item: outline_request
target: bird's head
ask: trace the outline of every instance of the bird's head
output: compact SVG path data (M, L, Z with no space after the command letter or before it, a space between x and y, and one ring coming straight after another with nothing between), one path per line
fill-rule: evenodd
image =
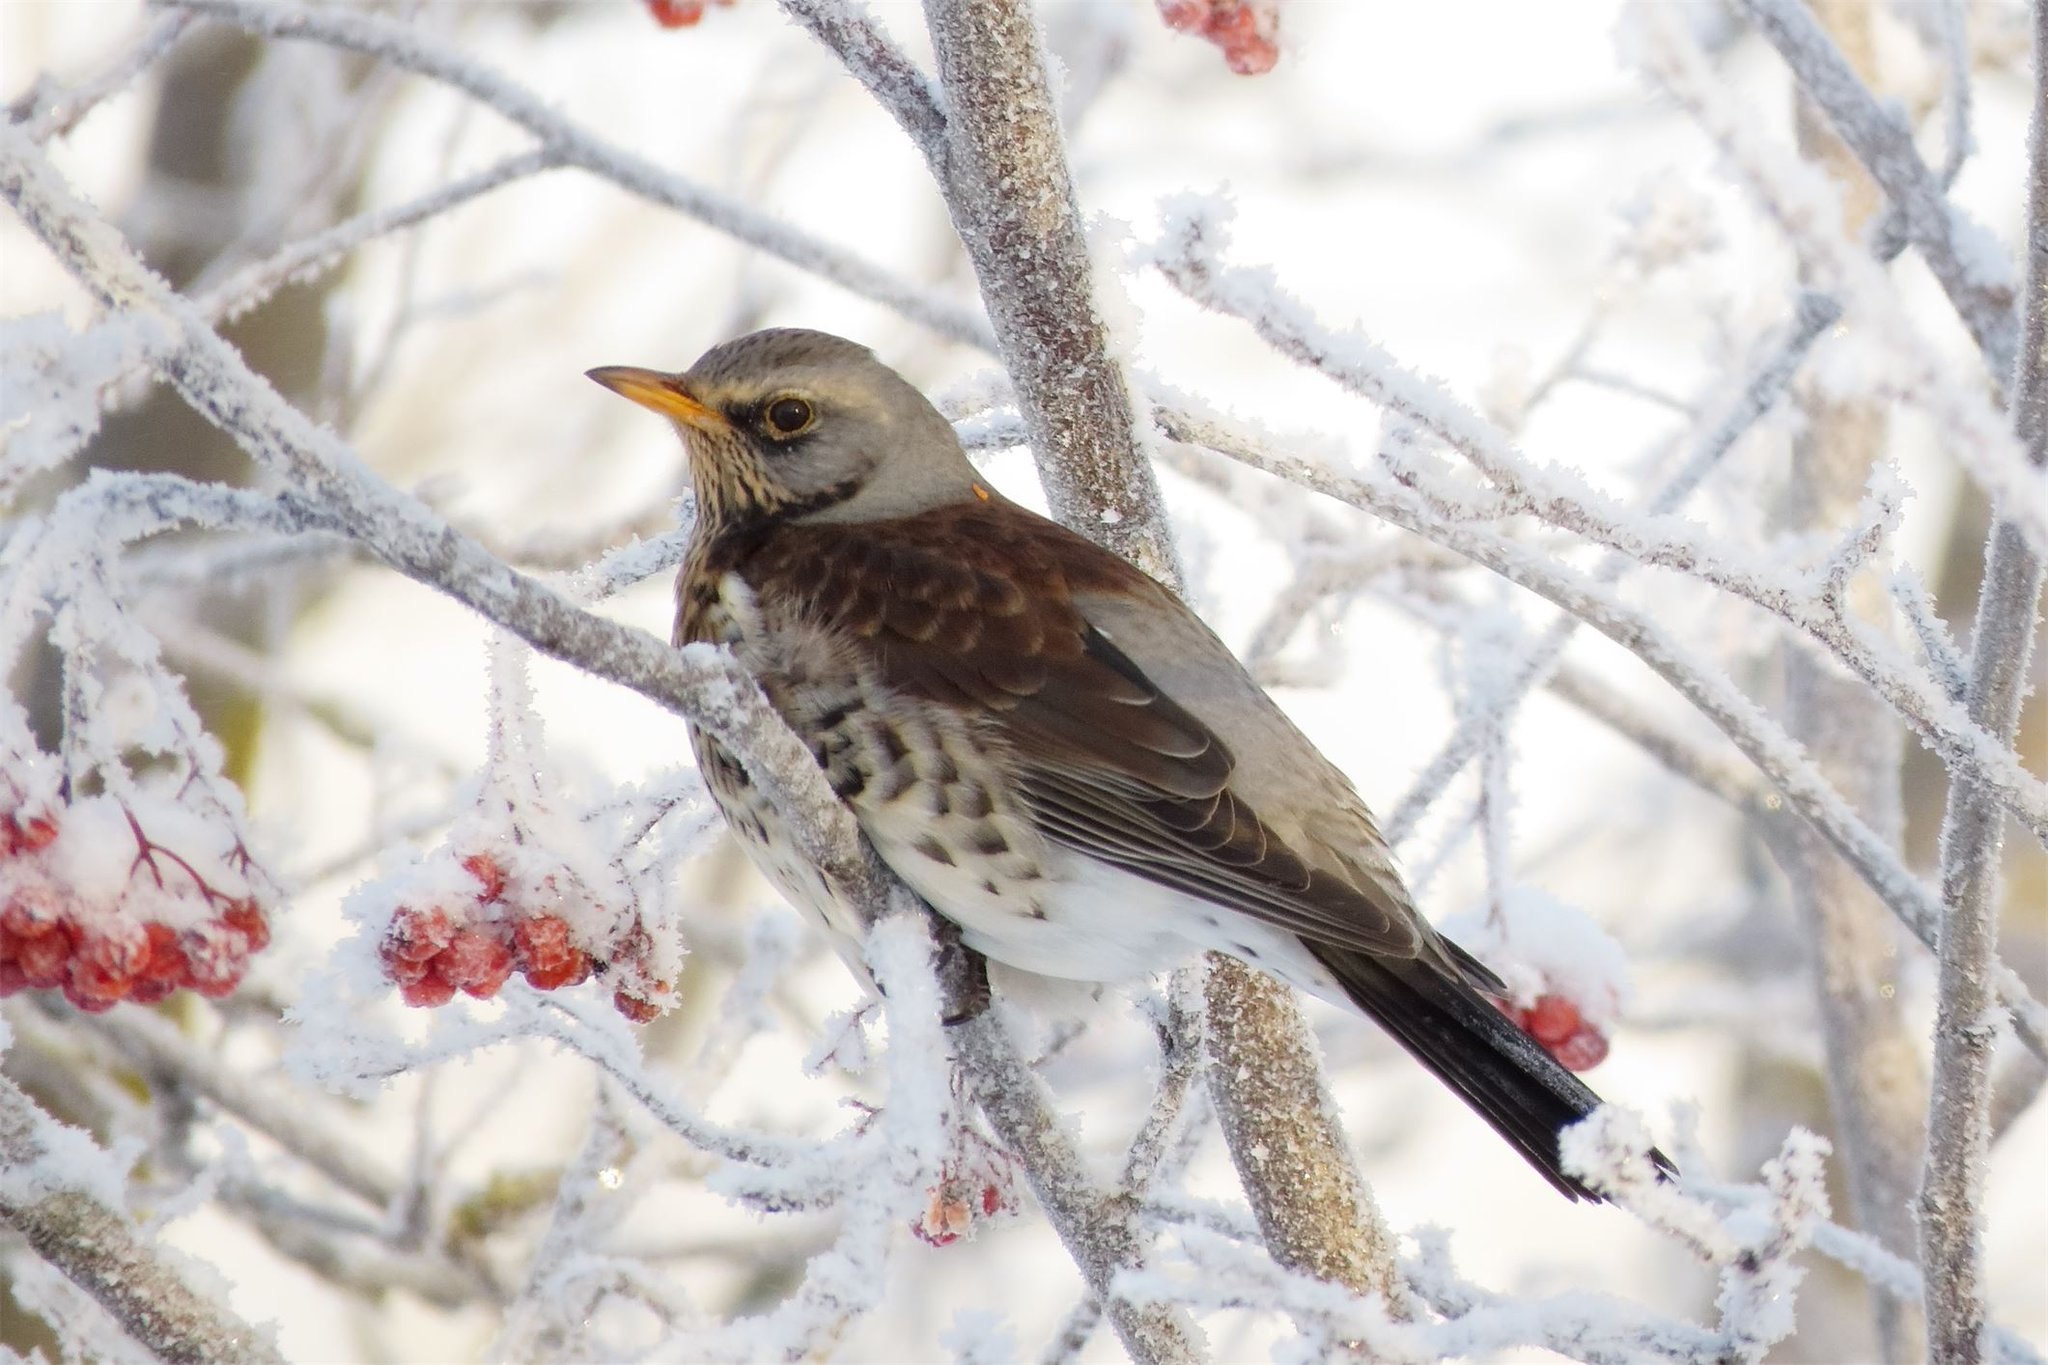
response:
M831 334L799 329L772 329L753 333L714 347L687 370L674 374L633 367L604 367L588 371L589 378L670 419L686 442L701 519L714 527L793 517L827 521L870 521L902 516L977 496L975 475L950 425L920 392L861 346Z

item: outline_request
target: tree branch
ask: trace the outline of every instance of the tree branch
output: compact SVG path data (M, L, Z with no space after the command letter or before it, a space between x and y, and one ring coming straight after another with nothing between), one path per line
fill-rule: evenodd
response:
M0 1076L0 1219L11 1224L43 1258L98 1301L134 1339L163 1359L176 1362L264 1365L283 1361L268 1339L192 1287L180 1272L139 1239L129 1219L77 1183L76 1147L90 1139L61 1131L15 1084Z
M1909 126L1875 97L1809 9L1795 0L1741 0L1741 7L1786 62L1804 90L1824 112L1837 133L1904 216L1904 230L1942 286L2000 384L2013 371L2018 333L2012 285L2000 256L1984 249L1984 230L1966 221L1947 199L1938 176L1919 158Z
M343 442L284 403L186 301L143 265L119 235L81 206L32 142L12 127L0 127L0 196L103 306L132 309L162 321L177 342L162 367L185 401L236 440L258 465L289 486L275 501L304 526L344 533L401 572L458 600L547 655L639 693L703 726L735 753L788 821L800 848L871 921L896 904L919 905L862 842L851 814L836 798L806 747L773 711L755 683L721 649L674 650L654 637L583 611L553 590L508 568L409 496L378 481ZM1071 1148L1033 1137L1058 1130L1042 1091L1015 1083L1029 1071L1003 1035L970 1032L972 1065L997 1067L1001 1084L971 1080L1003 1103L991 1120L1009 1126L1035 1188L1052 1192L1045 1211L1101 1293L1110 1278L1089 1268L1121 1263L1130 1243L1097 1244L1128 1218L1106 1208L1078 1169L1048 1170L1031 1164L1071 1156ZM1156 1310L1113 1299L1108 1308L1134 1358L1167 1361L1185 1359L1175 1318L1162 1319ZM956 971L945 978L949 1002L969 991ZM951 927L942 921L933 926L942 943Z
M983 290L1054 515L1181 591L1181 574L1151 463L1141 454L1132 395L1095 305L1090 264L1032 8L1015 0L927 0L926 11L949 113L946 198ZM1205 983L1211 1087L1240 1178L1260 1215L1270 1252L1281 1263L1401 1303L1391 1238L1322 1098L1321 1068L1304 1023L1286 988L1234 959L1211 954Z
M1928 1352L1935 1361L1975 1362L1984 1356L1985 1303L1981 1219L1984 1169L1991 1136L1990 1063L1996 1033L1992 1025L2004 813L1973 774L1958 773L1950 788L1941 839L1941 886L1944 905L1935 1042L1935 1084L1928 1117L1928 1141L1919 1199L1921 1259L1927 1279ZM1993 531L1975 621L1966 701L1972 718L1995 735L2014 736L2024 695L2043 578L2042 559L2009 520L2000 519ZM2025 240L2025 319L2011 391L2015 431L2035 468L2048 467L2048 69L2048 5L2037 4L2028 219Z
M433 42L411 26L371 15L335 9L283 7L251 0L151 0L154 4L190 11L250 32L286 40L314 41L369 56L458 89L533 135L561 165L579 168L637 196L672 209L896 311L946 337L985 349L993 345L986 322L973 312L899 280L884 269L796 229L735 199L676 175L635 154L585 131L527 90L464 55Z

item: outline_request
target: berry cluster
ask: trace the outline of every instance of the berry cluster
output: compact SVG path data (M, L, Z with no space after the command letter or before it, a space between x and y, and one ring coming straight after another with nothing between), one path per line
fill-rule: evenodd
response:
M962 1130L956 1137L954 1154L942 1164L939 1182L927 1191L927 1208L910 1224L912 1234L933 1247L945 1247L972 1233L976 1225L1016 1210L1015 1174L1010 1160L973 1130Z
M421 905L401 904L392 916L378 945L380 962L408 1005L431 1008L448 1003L458 991L478 999L493 998L515 970L538 991L576 986L598 972L614 979L613 1006L633 1022L644 1023L659 1015L672 991L670 984L653 980L647 968L647 935L637 925L628 931L601 962L582 946L563 916L531 906L550 897L521 895L496 857L476 851L458 859L474 886L463 895ZM543 878L543 891L552 890L552 879Z
M1279 25L1274 0L1156 0L1161 16L1169 28L1205 38L1220 48L1231 71L1241 75L1257 75L1270 71L1280 55L1274 40Z
M122 1001L154 1004L182 987L216 999L230 994L241 981L251 955L268 946L269 920L255 897L221 889L193 862L151 838L133 810L100 796L78 807L28 814L19 809L0 816L0 998L25 989L58 989L75 1008L100 1014ZM60 840L90 841L107 827L108 804L117 809L135 843L127 881L113 904L102 904L59 873ZM80 856L97 857L113 851L93 848Z
M1575 1072L1587 1071L1605 1059L1609 1050L1609 1040L1599 1029L1584 1018L1578 1005L1566 996L1545 992L1524 1009L1505 1002L1495 1002L1514 1023L1538 1042L1562 1065Z
M700 22L711 3L728 6L735 0L644 0L651 16L659 26L669 29L693 26Z

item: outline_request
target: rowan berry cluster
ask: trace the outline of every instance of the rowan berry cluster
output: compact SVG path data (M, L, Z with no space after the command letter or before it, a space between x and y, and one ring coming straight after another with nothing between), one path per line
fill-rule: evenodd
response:
M1015 1175L1011 1159L973 1129L964 1127L956 1133L953 1153L941 1166L940 1180L927 1191L927 1208L910 1224L912 1234L933 1247L945 1247L972 1233L977 1225L1017 1210Z
M1275 39L1279 25L1274 0L1157 0L1160 14L1169 28L1204 38L1220 48L1230 69L1238 75L1258 75L1273 69L1279 54Z
M269 944L268 916L247 884L248 857L238 841L223 859L194 846L175 848L151 834L144 820L167 812L130 806L108 795L66 804L44 803L0 813L0 998L25 989L60 990L74 1007L96 1014L124 1001L150 1005L183 988L216 999L230 994L242 980L251 956ZM123 856L129 859L125 878L76 875L79 867L100 867ZM174 828L191 821L172 818Z
M1562 1065L1575 1072L1587 1071L1601 1062L1608 1056L1609 1042L1605 1034L1584 1018L1578 1004L1563 995L1547 992L1540 995L1525 1009L1506 1002L1497 1002L1499 1007L1514 1023L1538 1042Z
M561 912L563 876L549 872L531 880L512 878L499 858L488 852L476 851L455 855L465 878L459 892L428 893L419 903L401 903L391 917L378 946L380 962L408 1005L431 1008L448 1003L458 991L478 999L492 999L516 970L535 990L567 989L599 974L612 984L614 1008L637 1024L654 1019L673 998L673 981L660 980L651 963L649 936L636 920L606 943L587 943Z

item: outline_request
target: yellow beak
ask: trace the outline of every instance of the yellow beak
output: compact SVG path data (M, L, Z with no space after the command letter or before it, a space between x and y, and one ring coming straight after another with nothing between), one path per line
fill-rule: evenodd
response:
M701 429L729 428L730 423L724 415L700 402L686 391L676 376L643 368L624 366L605 366L586 371L588 377L631 401L663 415Z

